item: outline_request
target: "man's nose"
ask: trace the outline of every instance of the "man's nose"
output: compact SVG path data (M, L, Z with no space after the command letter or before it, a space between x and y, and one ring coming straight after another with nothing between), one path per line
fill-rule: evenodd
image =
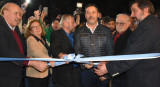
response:
M134 17L134 14L132 12L130 16L133 17Z
M22 16L19 12L19 14L17 14L17 16L20 20L22 17Z

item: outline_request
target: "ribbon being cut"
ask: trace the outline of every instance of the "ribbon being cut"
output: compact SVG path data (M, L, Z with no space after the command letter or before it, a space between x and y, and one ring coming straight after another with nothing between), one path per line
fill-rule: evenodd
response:
M87 57L81 58L84 56L80 54L79 53L76 57L75 54L69 54L64 57L64 59L52 58L28 58L30 59L24 58L10 58L0 57L0 61L26 61L31 60L46 61L56 61L55 66L59 66L65 64L67 63L65 62L74 62L83 63L92 64L96 65L100 63L91 63L88 61L117 61L130 60L134 60L149 59L153 59L158 58L160 57L160 53L148 53L146 54L137 54L127 55L123 55L107 56L91 57Z

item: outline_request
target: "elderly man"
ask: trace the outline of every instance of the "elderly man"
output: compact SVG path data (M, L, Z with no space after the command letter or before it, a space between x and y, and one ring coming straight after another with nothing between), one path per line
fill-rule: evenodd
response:
M119 55L124 51L125 47L127 44L128 39L130 36L132 32L130 29L131 21L131 19L129 15L125 14L118 14L116 18L116 27L117 33L115 34L114 41L114 55ZM128 87L125 85L126 81L126 77L125 79L126 76L124 72L123 74L122 74L119 76L115 77L112 81L112 87Z
M1 10L0 23L0 57L4 57L21 58L25 58L26 56L24 55L25 51L23 38L22 37L20 34L19 30L17 26L20 22L22 17L22 12L19 6L13 3L8 3L4 5ZM24 62L18 61L12 61L10 62L0 62L0 82L0 86L3 87L21 87L22 78L22 74L23 66ZM47 68L47 63L43 62L43 63L39 65L39 61L31 61L30 60L29 65L34 67L40 71L42 71ZM28 65L28 62L25 62L26 65Z
M116 28L117 32L114 38L114 45L115 43L114 48L114 54L117 55L121 54L121 52L123 52L125 47L127 43L127 41L132 32L130 29L131 21L131 19L129 15L125 14L118 14L116 18Z
M75 42L74 46L76 54L82 54L86 57L104 56L111 55L113 54L113 40L112 35L108 28L106 26L99 24L97 20L98 18L98 9L94 4L90 4L86 6L85 11L85 17L87 21L85 25L80 28L80 29L76 31L75 38ZM82 87L107 87L108 80L103 81L101 81L97 75L93 72L94 67L93 65L85 64L80 66L82 67L81 77Z
M75 20L74 22L74 17L72 15L66 14L64 15L63 15L61 19L60 24L62 28L61 29L54 32L54 37L51 37L51 40L53 40L50 46L51 50L52 56L56 58L64 58L65 55L69 54L74 53L73 44L74 39L73 38L73 29L75 29L76 25ZM67 64L60 66L54 68L53 71L53 83L55 83L56 87L80 87L78 75L79 77L78 72L76 68L77 68L79 67L74 67L72 63L68 63L70 64Z
M159 53L160 51L160 38L159 40L160 34L160 21L155 17L151 15L154 11L154 8L152 3L148 0L135 0L131 5L131 10L132 12L131 17L133 17L137 18L140 22L138 26L131 35L128 40L127 45L123 53L121 54L133 54L152 53ZM126 73L126 77L127 79L126 83L127 87L160 87L160 59L154 59L146 60L148 59L144 60L140 60L124 61L110 62L106 64L104 63L98 65L98 70L95 70L95 74L96 73L99 75L103 75L108 73L108 79L110 75L110 77L113 78L117 76L123 74L121 73Z

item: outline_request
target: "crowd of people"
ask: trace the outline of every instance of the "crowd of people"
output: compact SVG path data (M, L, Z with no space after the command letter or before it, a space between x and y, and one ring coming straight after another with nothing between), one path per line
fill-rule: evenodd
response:
M34 16L28 17L28 23L22 25L22 18L25 11L20 8L17 4L13 3L7 3L1 8L0 23L0 57L9 58L55 58L64 59L65 56L69 54L82 54L86 57L94 57L116 55L138 54L153 53L160 53L160 20L154 15L154 7L152 3L148 0L135 0L130 4L131 15L124 13L118 13L115 19L108 16L103 17L99 11L98 7L94 4L88 4L85 8L85 13L86 23L80 23L80 14L73 15L69 14L59 15L53 20L51 24L45 24L44 18L48 14L38 10L34 11ZM74 62L67 62L64 64L59 66L55 66L56 61L40 61L36 60L24 61L12 61L0 62L0 77L0 86L3 87L160 87L160 59L158 58L156 59L135 60L123 61L105 61L95 66L93 61L89 61L91 64L82 64ZM18 27L21 25L23 27Z

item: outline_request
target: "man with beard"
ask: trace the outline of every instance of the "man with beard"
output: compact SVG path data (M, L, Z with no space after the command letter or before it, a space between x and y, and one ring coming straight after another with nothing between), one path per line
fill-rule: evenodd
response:
M103 25L104 25L110 28L110 29L111 30L113 37L116 31L116 24L114 19L108 16L106 16L105 18L104 16Z
M75 36L75 41L74 46L76 54L83 54L85 58L86 57L90 57L103 56L112 55L113 53L113 40L112 35L108 28L105 26L100 24L99 25L97 20L98 18L98 9L95 4L90 4L86 6L85 11L85 17L87 21L86 24L76 31ZM81 81L82 87L108 87L108 80L101 81L99 76L96 75L93 70L94 70L94 66L89 64L83 64L85 65L81 65L82 70L81 75Z
M159 40L160 34L160 22L157 18L152 15L150 15L154 12L154 8L152 3L148 0L135 0L131 5L131 17L133 17L137 18L140 22L138 26L134 31L129 38L127 42L127 45L123 53L120 54L135 54L154 53L160 53L160 38ZM126 83L127 87L160 87L160 60L159 58L157 59L153 59L147 60L149 59L141 60L137 60L110 62L106 64L104 63L98 65L98 69L95 69L95 72L100 76L106 74L108 74L108 79L110 75L110 77L113 78L124 73L126 73L126 77L127 81Z

